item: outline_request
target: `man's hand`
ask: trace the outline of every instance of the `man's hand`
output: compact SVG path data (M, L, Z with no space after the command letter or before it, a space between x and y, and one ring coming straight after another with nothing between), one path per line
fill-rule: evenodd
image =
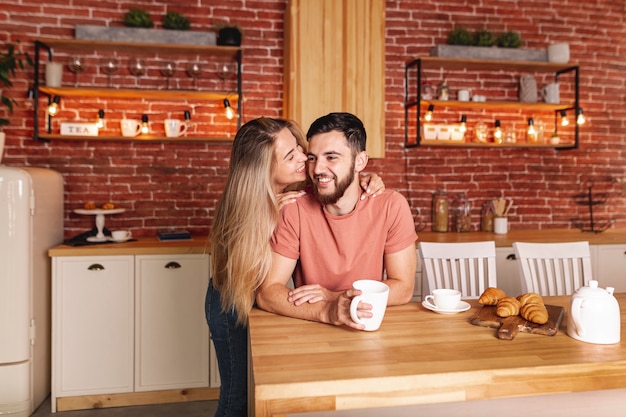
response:
M295 304L297 306L306 303L316 303L322 301L326 301L331 302L335 300L339 297L340 293L331 291L317 284L313 284L311 285L304 285L292 290L289 292L288 301Z
M365 325L354 322L351 317L350 312L350 306L353 298L361 294L361 290L351 289L341 293L333 292L316 284L314 285L306 285L290 291L288 300L296 305L300 305L307 303L326 302L326 314L328 323L339 326L344 325L351 328L359 330L363 330ZM359 302L357 309L357 314L359 318L372 318L372 305L364 302Z
M329 323L336 325L343 325L358 330L363 330L366 326L363 324L359 324L353 321L350 314L350 306L353 298L358 295L361 295L361 290L351 289L340 294L338 298L334 302L329 304L328 309L328 317ZM356 311L359 318L368 318L372 317L372 305L360 301Z

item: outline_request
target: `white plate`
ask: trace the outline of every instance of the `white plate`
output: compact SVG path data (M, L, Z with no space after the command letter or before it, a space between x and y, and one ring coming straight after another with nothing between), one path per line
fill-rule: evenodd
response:
M450 310L445 310L439 309L435 306L423 300L422 305L429 310L433 311L440 314L455 314L469 310L471 306L469 303L462 301L459 304L456 309Z

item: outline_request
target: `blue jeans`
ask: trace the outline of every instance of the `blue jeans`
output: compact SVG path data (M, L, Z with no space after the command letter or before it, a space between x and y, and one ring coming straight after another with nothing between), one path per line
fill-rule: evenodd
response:
M215 417L247 417L247 365L248 331L247 326L237 325L235 311L223 312L220 300L220 293L214 288L212 278L208 288L205 303L205 312L216 353L221 382L218 405Z

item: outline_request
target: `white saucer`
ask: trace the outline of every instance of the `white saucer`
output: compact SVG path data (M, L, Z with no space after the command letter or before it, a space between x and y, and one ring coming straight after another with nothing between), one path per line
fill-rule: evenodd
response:
M440 314L455 314L469 310L472 307L469 303L462 301L458 304L457 308L452 310L447 310L439 309L435 306L423 300L422 305L429 310L433 311Z
M112 242L121 243L128 241L132 239L132 237L127 238L123 239L117 239L117 240L111 237L108 237L107 241L108 240Z

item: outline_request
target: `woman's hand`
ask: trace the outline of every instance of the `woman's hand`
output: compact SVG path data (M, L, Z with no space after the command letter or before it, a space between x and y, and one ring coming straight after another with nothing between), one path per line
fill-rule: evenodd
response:
M296 202L296 198L301 197L307 193L303 190L299 191L291 191L283 193L277 194L276 197L278 202L278 206L279 210L286 205Z
M360 184L365 193L361 195L361 200L365 199L368 196L374 197L383 193L385 189L385 185L381 177L376 174L361 173Z

